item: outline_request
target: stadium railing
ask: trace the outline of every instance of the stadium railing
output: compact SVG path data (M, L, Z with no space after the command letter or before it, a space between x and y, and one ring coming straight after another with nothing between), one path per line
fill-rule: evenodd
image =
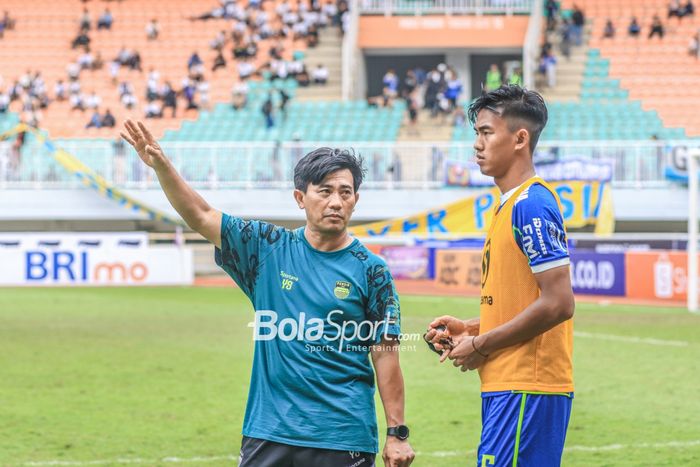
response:
M382 14L387 16L396 15L446 14L468 14L472 15L493 14L503 14L507 15L518 14L530 14L534 0L360 0L360 14Z
M212 143L168 142L162 145L182 175L196 187L212 189L233 188L292 187L293 168L299 158L311 150L330 143L306 142ZM436 189L446 186L445 162L467 163L473 159L473 146L468 143L442 142L347 142L339 145L352 148L365 159L367 170L366 187L387 189ZM658 142L611 141L598 143L545 141L538 144L537 158L560 161L574 158L581 160L608 161L613 165L612 186L638 188L656 186L670 186L673 182L666 178L670 163L688 148L698 148L700 144L696 139ZM82 142L69 141L56 144L77 157L93 170L119 187L132 188L157 188L157 180L131 150L116 152L111 142ZM9 145L0 143L0 188L76 188L80 183L53 160L48 152L39 145L30 145L23 150L20 166L13 167L7 162L11 156Z

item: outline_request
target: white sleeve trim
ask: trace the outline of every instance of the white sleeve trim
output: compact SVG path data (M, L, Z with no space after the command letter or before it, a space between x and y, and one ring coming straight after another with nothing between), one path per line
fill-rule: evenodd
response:
M532 272L536 274L539 273L544 272L551 269L570 264L570 257L566 257L558 260L550 261L542 264L536 265L531 267Z

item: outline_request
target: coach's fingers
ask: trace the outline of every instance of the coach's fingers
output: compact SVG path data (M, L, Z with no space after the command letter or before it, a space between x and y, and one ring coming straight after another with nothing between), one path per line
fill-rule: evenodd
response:
M128 143L132 146L135 146L135 142L134 141L130 136L123 132L120 132L120 136Z
M139 128L149 143L155 141L154 137L153 136L147 127L140 121L137 122Z
M124 126L127 130L134 141L136 141L139 137L139 133L137 128L133 121L131 119L127 119L124 123Z

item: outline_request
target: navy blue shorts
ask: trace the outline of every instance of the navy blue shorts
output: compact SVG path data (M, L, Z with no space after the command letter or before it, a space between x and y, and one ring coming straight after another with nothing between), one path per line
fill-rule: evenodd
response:
M560 467L566 434L572 407L573 393L549 393L522 391L482 392L482 429L481 440L478 451L477 467Z

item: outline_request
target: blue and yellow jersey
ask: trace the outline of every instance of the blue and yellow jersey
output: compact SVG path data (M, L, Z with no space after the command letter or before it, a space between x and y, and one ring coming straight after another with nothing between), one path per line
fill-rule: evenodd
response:
M482 256L482 291L480 313L480 332L485 333L511 320L539 297L540 292L534 274L569 264L566 234L558 197L551 187L538 177L533 177L515 190L504 195L505 201L496 209L486 240ZM551 392L573 392L572 354L573 350L573 321L569 320L530 340L492 353L479 370L483 392L517 390Z

